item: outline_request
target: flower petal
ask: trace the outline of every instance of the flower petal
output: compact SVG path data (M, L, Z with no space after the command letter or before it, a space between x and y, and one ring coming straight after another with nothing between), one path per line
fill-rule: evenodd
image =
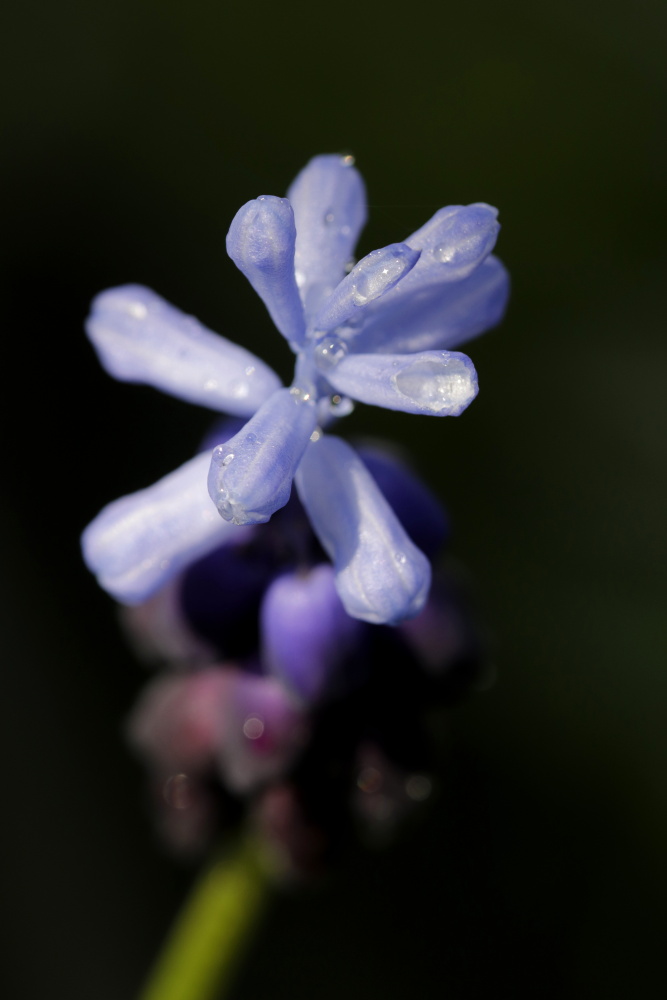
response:
M118 380L148 384L186 401L240 416L250 416L280 385L280 379L266 364L244 349L207 329L193 317L185 315L149 289L138 285L127 285L107 290L95 298L85 328L105 369Z
M327 373L327 379L338 392L363 402L405 412L444 416L457 416L472 402L478 391L477 376L471 360L465 354L443 351L432 351L409 355L355 354L344 356Z
M366 218L366 193L362 178L352 164L352 158L335 155L322 155L311 160L292 183L287 196L294 210L297 234L295 260L296 278L308 316L313 315L343 277Z
M470 276L460 281L431 284L422 288L402 293L403 282L394 290L364 310L363 323L360 328L342 327L337 330L338 335L347 342L350 350L359 353L391 352L407 353L459 346L501 321L509 295L509 277L505 268L497 258L489 256ZM418 266L404 279L408 283Z
M431 574L428 560L411 541L363 463L349 446L339 438L324 436L312 442L303 457L296 478L299 495L320 541L334 563L337 590L349 615L375 624L395 623L415 615L422 609L428 593Z
M295 279L294 260L296 233L293 210L288 200L272 196L262 196L245 204L237 213L231 225L226 242L228 254L243 273L264 302L278 330L291 342L297 345L303 342L305 330L304 314Z
M412 249L405 244L396 243L372 252L357 263L350 273L342 280L317 314L312 324L315 331L329 331L342 324L358 310L379 298L391 289L410 272L420 258L420 251Z
M150 596L190 562L212 550L239 531L219 518L206 490L206 478L211 454L205 453L191 460L150 487L119 499L105 507L84 531L82 541L84 559L89 569L97 575L100 585L119 601L129 604L139 603Z
M272 396L238 434L214 449L208 479L209 494L222 517L237 524L249 524L266 522L274 512L285 505L289 499L294 473L316 424L317 411L312 398L297 389L281 389Z
M261 609L262 659L264 667L307 703L315 703L330 689L336 672L353 651L365 626L358 620L350 617L344 609L335 587L334 570L330 564L323 563L306 572L285 573L274 580L265 593Z
M466 206L450 206L439 210L428 222L405 241L412 248L422 251L423 260L418 273L414 277L415 285L422 283L431 272L437 280L459 280L469 275L488 255L494 248L500 228L497 218L498 210L484 203L479 203Z
M434 557L448 535L448 524L446 514L439 500L413 470L393 452L384 447L363 442L358 448L359 455L414 543L429 559Z

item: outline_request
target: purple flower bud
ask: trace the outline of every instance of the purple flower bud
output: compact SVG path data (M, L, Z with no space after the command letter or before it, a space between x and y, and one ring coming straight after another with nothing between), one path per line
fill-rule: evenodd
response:
M227 252L263 300L278 330L296 346L303 341L305 330L304 314L295 279L294 261L296 234L293 210L288 200L271 196L263 196L243 206L233 220L227 238Z
M330 564L321 564L308 571L287 573L277 578L266 591L261 610L261 629L264 667L307 703L317 703L334 682L336 671L353 653L361 638L364 626L345 611L336 589L334 571Z

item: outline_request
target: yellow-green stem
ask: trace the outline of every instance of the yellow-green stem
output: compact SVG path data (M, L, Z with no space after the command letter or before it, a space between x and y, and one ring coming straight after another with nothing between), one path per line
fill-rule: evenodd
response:
M174 925L139 1000L220 1000L229 984L267 897L267 878L255 843L247 838L220 855L202 875Z

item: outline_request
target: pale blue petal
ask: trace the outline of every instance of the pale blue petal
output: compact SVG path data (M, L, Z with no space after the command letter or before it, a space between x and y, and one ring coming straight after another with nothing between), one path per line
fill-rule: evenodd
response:
M84 559L90 570L97 575L100 585L122 603L135 604L144 601L187 565L232 538L240 538L239 529L220 519L208 494L205 484L211 455L204 453L191 460L150 487L115 501L104 508L83 533L82 544Z
M149 289L138 285L127 285L107 290L95 298L85 328L105 369L118 380L148 384L184 400L234 415L249 416L281 385L278 377L266 364L244 349L207 329L193 317L185 315Z
M498 210L484 203L479 203L466 206L451 206L441 209L422 227L404 241L411 247L423 252L419 270L413 277L415 286L432 274L435 280L458 280L469 275L488 255L494 248L500 228L497 218Z
M374 251L362 259L340 283L324 304L313 321L312 326L315 331L330 331L345 322L358 311L385 294L400 282L416 264L420 256L420 251L412 249L405 244L397 243Z
M349 446L339 438L322 435L307 448L297 472L296 481L299 495L319 539L335 565L337 589L346 610L351 616L376 624L396 623L417 614L424 605L429 590L431 573L429 561L412 542L361 460Z
M352 164L352 158L333 155L318 156L311 160L292 183L287 196L293 207L297 232L295 262L297 283L306 308L307 316L312 316L344 276L346 266L352 257L360 232L366 220L366 193L362 178Z
M409 355L350 354L342 358L327 374L327 380L340 393L362 402L406 412L443 416L458 416L474 399L478 390L477 376L471 360L465 354L443 351L432 351Z
M347 343L350 350L359 353L415 353L419 351L457 347L500 322L504 313L509 294L509 277L505 268L497 258L489 256L469 277L461 281L432 284L394 299L402 284L364 311L363 322L359 328L341 327L337 332ZM406 282L410 280L419 263L406 278Z
M285 505L289 499L294 473L315 428L317 411L313 399L294 389L282 389L275 393L234 437L214 449L208 479L209 494L222 517L237 524L249 524L266 522L274 512Z
M296 232L292 208L288 200L272 196L263 196L249 202L240 209L232 222L226 241L228 254L248 279L265 304L277 328L290 342L298 345L303 341L305 329L303 309L295 279L294 262Z

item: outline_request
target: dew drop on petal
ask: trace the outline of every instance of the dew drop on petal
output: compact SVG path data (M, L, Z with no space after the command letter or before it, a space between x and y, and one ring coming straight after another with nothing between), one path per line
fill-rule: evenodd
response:
M471 396L472 390L470 376L464 364L457 359L445 358L431 358L418 360L404 368L393 377L396 388L404 395L426 409L436 413L463 405Z
M318 345L314 348L314 359L318 369L326 371L334 368L347 353L347 347L343 341L336 337L330 336L322 339Z

